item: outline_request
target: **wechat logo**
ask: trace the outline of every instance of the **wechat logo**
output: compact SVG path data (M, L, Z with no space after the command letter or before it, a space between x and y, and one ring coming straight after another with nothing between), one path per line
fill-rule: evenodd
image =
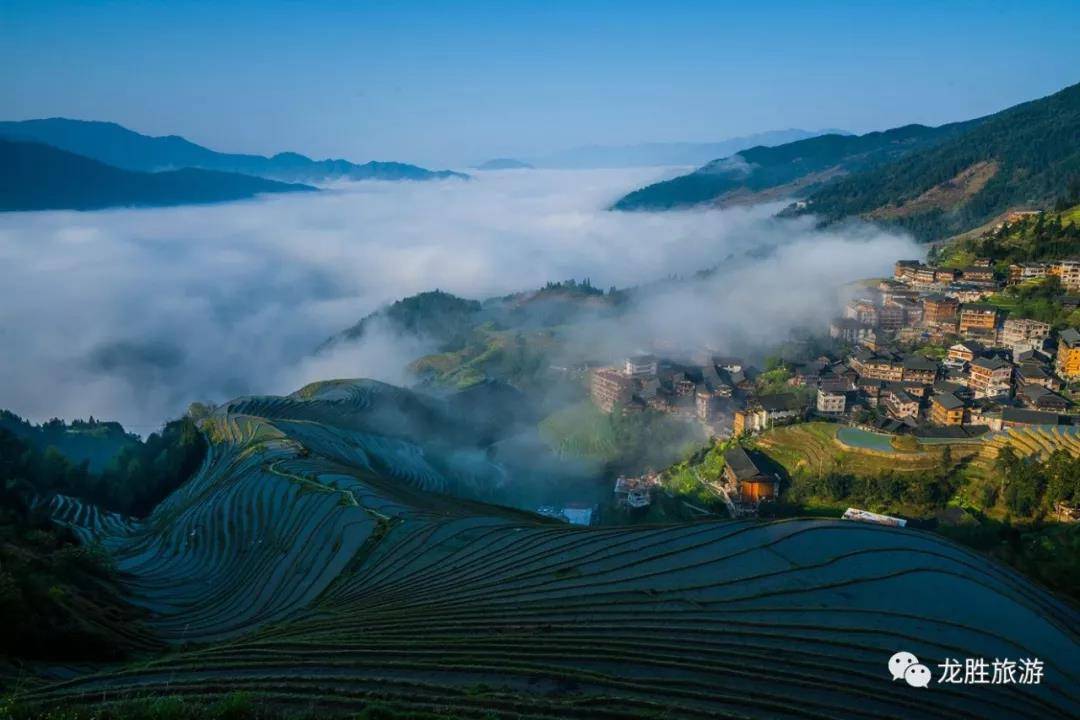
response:
M903 678L910 686L924 688L928 687L932 677L930 669L926 665L920 664L918 658L912 653L903 651L895 653L890 659L888 665L893 681Z

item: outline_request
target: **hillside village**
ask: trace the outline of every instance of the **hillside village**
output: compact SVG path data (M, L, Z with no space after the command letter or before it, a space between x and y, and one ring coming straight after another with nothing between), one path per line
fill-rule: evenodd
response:
M832 422L860 429L869 444L882 437L911 436L914 442L960 442L1012 428L1079 426L1080 332L1074 322L1080 301L1080 257L1053 257L1031 262L1007 262L989 256L968 258L965 266L898 258L891 277L863 284L829 325L829 348L818 356L796 362L773 361L766 371L758 371L737 358L699 353L687 362L646 355L629 356L620 365L592 368L588 379L593 404L604 413L662 412L697 422L718 441L755 435L777 426L812 420ZM752 513L762 500L780 496L780 478L735 444L728 443L723 485L713 489L722 494L733 515ZM618 478L616 488L618 503L637 508L648 506L648 488L660 485L658 473ZM994 230L999 235L1043 223L1038 213L1013 213ZM1033 295L1047 301L1033 313L1022 300ZM1058 318L1035 319L1048 303L1058 311Z

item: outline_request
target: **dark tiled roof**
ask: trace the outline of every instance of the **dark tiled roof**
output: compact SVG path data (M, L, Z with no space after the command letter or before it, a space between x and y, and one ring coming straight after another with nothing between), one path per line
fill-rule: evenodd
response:
M944 393L933 397L932 401L948 410L952 410L964 407L964 403L955 396L950 393Z
M958 391L962 391L966 389L966 386L959 383L951 382L943 380L934 384L934 388L935 392L946 393L954 393Z
M1041 364L1025 363L1020 366L1018 371L1022 377L1030 379L1038 378L1039 379L1045 379L1051 376Z
M1063 418L1060 414L1017 408L1007 407L1002 410L1002 421L1033 425L1038 424L1053 425L1070 424L1067 418Z
M752 479L758 477L764 477L765 475L746 451L741 447L737 446L725 452L724 456L725 461L737 480Z
M971 365L991 370L1001 369L1010 365L1011 364L999 357L996 356L988 358L984 357L976 358L972 361Z
M1080 332L1073 328L1067 328L1060 333L1060 340L1070 347L1075 347L1080 345Z
M912 354L906 357L903 362L903 366L905 369L929 371L936 371L937 367L936 363L924 357Z
M782 394L759 396L758 401L764 410L771 411L797 410L804 408L804 404L795 394L786 393Z

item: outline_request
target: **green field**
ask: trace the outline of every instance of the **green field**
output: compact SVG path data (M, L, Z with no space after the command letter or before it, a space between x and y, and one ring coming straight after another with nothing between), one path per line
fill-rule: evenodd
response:
M790 476L804 471L820 474L832 472L845 472L855 474L876 474L888 471L909 472L934 469L941 464L941 451L940 447L902 455L902 461L890 454L846 448L837 442L836 435L843 426L831 423L813 422L776 428L763 433L753 441L753 445L784 467Z

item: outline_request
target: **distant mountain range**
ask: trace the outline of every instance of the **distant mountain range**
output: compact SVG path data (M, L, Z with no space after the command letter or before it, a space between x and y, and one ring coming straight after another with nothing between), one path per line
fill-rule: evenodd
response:
M1080 174L1080 85L1074 85L1046 98L1025 103L987 117L935 127L913 125L857 136L827 135L768 148L755 147L709 163L689 174L634 191L614 204L615 210L662 210L708 203L721 205L802 197L806 202L790 208L785 214L814 213L828 224L854 215L907 229L922 240L934 240L981 226L1010 209L1044 206L1054 201Z
M812 131L800 129L786 129L758 133L714 142L656 142L626 145L593 145L577 147L529 160L535 167L575 169L694 165L700 165L715 158L728 156L745 149L761 145L768 146L778 145L825 134L847 134L843 131L833 129Z
M475 168L478 170L488 171L495 170L522 169L533 169L534 166L526 162L510 158L495 158L482 163Z
M316 183L336 179L361 180L426 180L468 177L463 174L445 170L434 171L413 165L394 162L370 162L359 164L339 159L313 160L297 153L285 152L269 157L256 155L221 153L198 145L176 135L155 137L140 134L114 123L51 118L35 120L0 122L0 137L43 143L126 170L145 172L193 168L243 174L288 182Z
M89 210L130 206L168 206L198 203L212 203L250 198L261 193L315 191L312 186L292 184L239 174L189 168L152 173L123 170L98 161L39 143L0 140L0 211L46 210L57 209Z

